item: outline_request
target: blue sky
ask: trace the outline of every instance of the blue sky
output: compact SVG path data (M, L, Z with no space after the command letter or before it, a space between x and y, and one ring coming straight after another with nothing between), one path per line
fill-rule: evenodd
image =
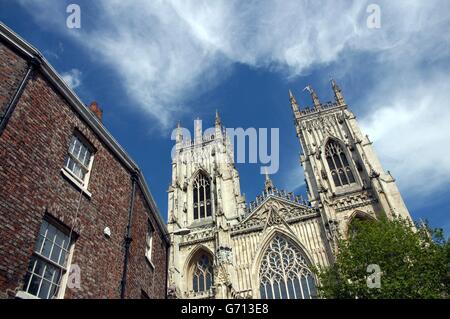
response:
M332 100L329 78L334 77L343 90L346 100L371 139L386 170L390 170L397 181L409 209L414 219L428 219L432 226L445 228L447 236L450 230L450 150L449 146L450 134L450 3L446 1L266 1L124 1L0 0L0 19L41 51L86 104L95 100L104 108L104 124L142 168L164 218L167 214L167 190L171 175L170 169L171 131L178 121L191 130L196 116L204 120L204 127L213 124L215 109L219 110L225 127L280 128L280 170L272 177L276 186L304 194L303 174L298 162L299 146L295 133L288 97L288 89L292 90L301 106L310 105L310 98L302 90L308 83L314 87L323 101ZM259 172L259 164L238 164L242 191L250 201L263 189L263 178ZM66 28L66 8L71 2L81 6L81 29ZM375 30L367 27L367 6L372 3L380 5L381 27Z

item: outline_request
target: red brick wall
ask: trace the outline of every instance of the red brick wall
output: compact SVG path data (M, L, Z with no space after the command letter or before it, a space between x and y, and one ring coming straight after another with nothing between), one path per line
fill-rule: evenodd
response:
M0 118L2 117L9 102L12 98L24 75L25 75L27 67L27 63L7 47L0 42L0 60L2 63L0 70Z
M123 267L125 237L131 193L130 173L126 169L40 73L36 72L28 83L0 140L0 298L13 297L18 290L22 289L25 274L43 216L47 212L69 227L75 225L75 230L79 235L76 241L72 264L77 264L81 270L81 289L66 289L65 298L119 298ZM156 231L158 227L155 220L138 190L133 214L132 237L127 293L128 297L140 298L142 289L152 298L163 298L165 291L165 246L160 244L155 245L155 270L149 269L145 259L145 232L149 215ZM75 129L80 131L96 150L88 188L93 197L80 196L80 191L61 174L70 139ZM3 45L0 49L0 75L9 74L9 82L0 82L0 102L7 100L14 87L8 83L17 84L23 73L24 60L16 59ZM103 233L105 227L111 228L111 238L106 238ZM71 219L76 215L78 206L78 221L74 224ZM159 244L161 239L155 239Z
M145 241L134 241L134 238L141 238L146 236L149 215L145 213L148 209L141 191L137 188L133 219L132 233L133 243L130 252L130 266L128 270L128 281L126 294L127 298L140 298L142 289L148 296L160 296L165 295L166 287L166 283L165 272L167 267L166 260L166 253L163 235L159 229L155 227L155 232L153 237L152 260L153 268L147 260L145 256L146 245ZM150 216L151 225L156 225L156 221L153 216Z

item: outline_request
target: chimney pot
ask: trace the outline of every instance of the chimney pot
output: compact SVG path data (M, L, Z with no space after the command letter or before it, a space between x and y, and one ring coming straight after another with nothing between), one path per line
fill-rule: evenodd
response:
M102 121L103 110L100 107L96 101L94 101L90 104L89 108L100 121L101 123Z

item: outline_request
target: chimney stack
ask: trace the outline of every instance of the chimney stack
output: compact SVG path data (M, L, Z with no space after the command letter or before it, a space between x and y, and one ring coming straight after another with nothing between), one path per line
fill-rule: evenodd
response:
M99 120L101 123L102 121L103 110L100 107L96 101L94 101L90 104L89 108Z

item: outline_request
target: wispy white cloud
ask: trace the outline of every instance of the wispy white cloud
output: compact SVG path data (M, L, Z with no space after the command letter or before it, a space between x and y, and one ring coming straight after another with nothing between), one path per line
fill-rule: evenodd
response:
M76 69L72 69L70 70L62 73L61 76L66 83L73 89L75 89L80 86L82 82L81 77L82 77L82 73L80 70Z
M374 92L377 97L373 99L372 103L374 107L362 120L363 129L368 133L386 169L390 169L398 179L400 187L411 195L418 196L425 196L437 190L450 182L450 149L447 145L450 138L450 80L448 73L444 74L439 73L430 77L420 78L411 74L408 82L404 83L398 82ZM394 77L388 82L395 81L398 77Z
M368 2L358 1L336 1L332 2L287 0L282 2L273 0L263 1L151 1L137 0L133 1L99 0L96 4L99 22L94 30L83 26L77 33L64 27L59 28L76 37L79 41L116 70L123 79L126 90L139 106L150 114L164 127L172 126L173 115L181 111L187 100L198 95L225 78L224 70L234 63L243 63L251 66L284 72L288 77L297 76L319 64L330 63L336 60L345 49L378 51L390 49L405 42L419 29L430 24L427 19L434 15L441 15L445 10L436 11L437 2L412 3L408 1L398 1L394 3L382 1L382 30L367 29L366 23ZM65 12L62 2L21 0L22 4L37 15L40 22L62 23Z
M61 27L97 57L114 68L123 80L123 84L131 99L165 129L173 125L180 112L195 111L186 109L186 101L194 98L226 78L226 73L236 62L281 73L290 78L314 71L316 67L347 60L355 53L369 53L378 57L377 64L370 76L375 84L370 94L359 99L366 101L362 123L375 142L383 163L393 171L405 189L416 190L421 177L433 177L420 189L430 192L450 181L449 171L450 165L443 160L450 157L450 151L440 144L450 137L446 124L450 118L448 90L448 71L432 66L449 60L450 54L450 1L377 1L381 9L381 29L368 29L366 23L367 15L366 8L373 1L314 1L302 0L235 1L229 0L205 1L143 1L98 0L95 5L99 13L96 28L87 28L85 23L77 33ZM65 12L59 1L20 0L23 5L32 12L41 23L62 23ZM341 76L359 72L360 67L349 63Z
M297 161L294 166L288 170L285 171L285 175L281 176L282 180L282 185L280 185L282 188L291 191L295 191L299 189L301 187L305 185L304 178L304 173L302 169L301 170L300 165Z

